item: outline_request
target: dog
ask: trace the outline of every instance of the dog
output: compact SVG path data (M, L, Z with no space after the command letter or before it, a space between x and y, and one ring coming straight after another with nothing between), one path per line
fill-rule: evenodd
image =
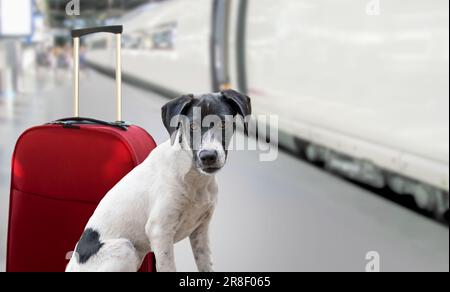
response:
M90 219L66 268L66 272L137 272L149 251L155 253L157 272L175 272L174 244L189 237L198 270L202 272L213 272L213 266L209 238L209 226L217 203L218 189L216 174L226 165L229 144L236 129L236 118L250 116L252 111L250 98L233 90L227 90L219 93L200 95L184 95L164 105L162 109L162 121L170 136L169 140L155 149L144 162L129 173L112 189L105 196ZM245 130L248 125L244 122Z

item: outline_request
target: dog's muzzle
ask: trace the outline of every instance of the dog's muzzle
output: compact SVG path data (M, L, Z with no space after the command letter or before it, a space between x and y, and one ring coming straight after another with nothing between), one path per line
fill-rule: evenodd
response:
M198 153L198 157L200 162L202 171L206 173L211 174L218 172L223 166L220 162L219 159L219 153L215 150L203 150Z

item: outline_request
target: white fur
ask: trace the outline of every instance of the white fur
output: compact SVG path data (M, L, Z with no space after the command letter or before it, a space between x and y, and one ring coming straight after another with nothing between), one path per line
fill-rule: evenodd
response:
M176 271L174 256L174 244L189 237L199 271L212 271L211 251L209 245L208 228L217 200L218 189L215 176L202 174L193 167L193 161L192 152L187 145L173 144L169 140L155 149L148 158L125 177L106 195L87 224L86 228L92 228L100 234L100 240L104 245L97 254L90 258L86 264L79 264L75 253L67 267L67 271L128 271L133 272L138 270L146 254L153 250L156 256L157 270L161 272Z
M212 150L216 151L218 156L217 159L216 165L219 167L223 167L225 165L226 161L226 156L225 151L222 145L222 143L218 138L220 137L216 136L212 133L215 133L211 130L206 132L203 136L201 141L202 141L199 151L199 153L204 150ZM200 171L200 172L207 175L206 173L201 170Z

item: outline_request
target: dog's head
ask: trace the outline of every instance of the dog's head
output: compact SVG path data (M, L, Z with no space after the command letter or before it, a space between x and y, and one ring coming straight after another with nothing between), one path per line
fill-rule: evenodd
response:
M162 120L171 137L172 144L176 143L180 143L189 147L193 155L193 166L202 174L207 175L211 175L216 173L223 168L226 162L228 153L228 148L232 137L236 129L236 117L240 117L244 119L251 114L251 105L250 98L233 90L227 90L219 93L200 95L201 96L187 95L182 96L166 104L162 109ZM245 131L247 132L247 124L244 122Z

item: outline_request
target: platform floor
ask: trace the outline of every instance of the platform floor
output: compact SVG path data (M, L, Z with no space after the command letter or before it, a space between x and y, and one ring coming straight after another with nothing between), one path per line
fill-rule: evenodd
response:
M211 238L216 271L364 271L366 264L365 256L370 251L376 251L381 255L381 271L449 271L449 229L353 185L282 153L275 162L259 163L257 151L231 152L227 168L219 175L220 185L220 195L218 208L213 221ZM9 176L10 160L14 144L20 133L28 127L71 115L71 87L70 74L63 72L56 74L41 71L39 79L31 75L24 84L22 93L13 100L0 99L0 271L4 270L9 188ZM150 132L159 144L168 138L160 120L160 108L167 100L154 94L128 85L124 85L124 118L142 126ZM114 81L93 71L83 72L81 79L81 115L111 120L114 115L113 103ZM176 245L176 260L179 271L196 271L188 240Z

